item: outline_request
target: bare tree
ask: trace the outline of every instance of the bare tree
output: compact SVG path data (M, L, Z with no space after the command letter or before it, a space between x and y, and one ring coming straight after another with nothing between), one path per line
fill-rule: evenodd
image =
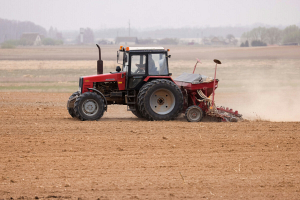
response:
M94 43L94 34L92 29L91 28L87 28L84 30L83 41L83 42L87 44L91 44Z
M282 31L279 29L274 27L270 27L272 28L267 29L267 39L268 43L272 45L274 44L278 44L281 40L282 35Z
M268 41L267 40L267 29L264 27L259 27L257 28L256 28L250 31L250 34L251 40L256 40L264 42Z
M250 32L247 32L243 33L241 37L242 41L249 41L251 39L251 35Z

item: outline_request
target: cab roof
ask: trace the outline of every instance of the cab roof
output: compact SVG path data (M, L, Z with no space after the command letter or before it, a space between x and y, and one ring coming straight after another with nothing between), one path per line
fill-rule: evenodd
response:
M129 47L129 51L135 51L138 50L136 51L143 50L166 50L162 47Z
M126 48L122 46L120 46L120 51L133 52L166 52L167 50L163 47L126 47Z

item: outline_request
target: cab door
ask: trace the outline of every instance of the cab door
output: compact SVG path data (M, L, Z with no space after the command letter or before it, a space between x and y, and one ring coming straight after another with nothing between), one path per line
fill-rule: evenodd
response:
M127 89L139 89L143 84L143 80L145 79L146 75L146 63L147 54L140 54L142 53L137 54L131 53L130 56L128 66L128 74L127 85Z

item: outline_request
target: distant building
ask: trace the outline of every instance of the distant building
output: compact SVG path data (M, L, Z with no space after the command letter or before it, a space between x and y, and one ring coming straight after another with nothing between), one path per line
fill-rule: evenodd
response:
M42 44L42 36L37 33L23 33L20 39L22 40L20 41L22 41L28 45L32 45L37 46Z
M202 44L205 45L211 45L211 41L207 38L203 38L202 40Z
M121 45L131 45L138 44L138 40L137 37L117 37L115 43Z
M214 45L218 46L219 45L226 45L226 42L222 41L218 38L217 37L213 37L211 40L211 44Z
M90 28L80 28L80 33L77 39L79 45L80 44L94 44L94 34L92 29Z

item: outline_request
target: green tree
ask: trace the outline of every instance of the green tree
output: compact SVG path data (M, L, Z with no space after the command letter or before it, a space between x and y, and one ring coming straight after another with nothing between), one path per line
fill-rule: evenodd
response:
M257 27L259 28L255 28L249 32L251 40L259 40L263 42L267 42L267 29L264 27Z
M299 27L295 25L293 25L286 27L283 31L283 43L300 43L300 31Z
M64 42L60 40L56 40L51 38L44 38L42 41L43 45L62 45L63 43Z
M251 41L251 46L267 46L267 44L259 40L255 40Z
M31 41L29 41L25 39L20 39L18 42L19 45L25 46L29 46L33 45L33 42Z
M11 49L16 47L18 45L18 41L14 40L8 40L6 41L1 44L1 48L7 49Z

